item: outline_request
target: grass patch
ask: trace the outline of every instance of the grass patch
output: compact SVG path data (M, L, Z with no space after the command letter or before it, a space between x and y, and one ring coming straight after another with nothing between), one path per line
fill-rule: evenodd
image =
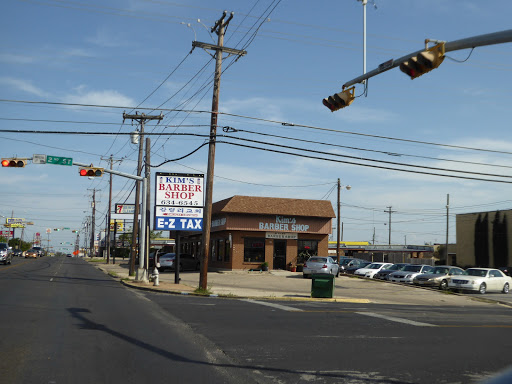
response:
M195 294L204 295L211 295L212 293L211 288L203 289L200 287L198 287L194 292Z
M117 278L118 277L117 273L110 271L108 273L109 276Z

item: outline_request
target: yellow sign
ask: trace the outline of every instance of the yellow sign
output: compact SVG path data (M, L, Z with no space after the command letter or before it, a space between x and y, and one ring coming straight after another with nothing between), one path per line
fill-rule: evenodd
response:
M114 231L114 225L116 222L117 226L117 232L124 232L124 220L111 220L110 223L110 230L113 231Z
M4 227L11 228L25 228L25 224L23 223L12 223L10 224L4 224Z

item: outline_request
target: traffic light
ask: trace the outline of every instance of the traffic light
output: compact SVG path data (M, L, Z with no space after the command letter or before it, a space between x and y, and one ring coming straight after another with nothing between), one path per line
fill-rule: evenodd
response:
M104 170L103 168L93 167L87 167L85 168L80 168L79 170L79 174L80 176L93 177L99 177L103 176Z
M440 43L420 53L416 56L412 57L400 65L400 70L408 75L412 80L436 68L443 62L444 58L445 51L445 47L444 43Z
M352 87L348 89L323 99L323 104L327 107L333 112L350 105L353 101L355 97L354 95L355 87Z
M1 162L3 168L4 167L25 167L26 163L26 160L24 159L12 158L3 158Z

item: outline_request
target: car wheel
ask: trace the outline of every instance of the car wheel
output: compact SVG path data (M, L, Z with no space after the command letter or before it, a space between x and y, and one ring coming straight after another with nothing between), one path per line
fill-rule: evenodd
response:
M503 288L502 293L507 294L509 293L509 288L510 288L508 283L505 283L504 287Z
M485 294L486 292L486 284L484 283L482 283L479 288L479 293L481 294Z
M442 290L447 290L448 288L448 284L447 280L442 280L439 287Z
M338 268L336 275L336 277L339 277L339 270Z

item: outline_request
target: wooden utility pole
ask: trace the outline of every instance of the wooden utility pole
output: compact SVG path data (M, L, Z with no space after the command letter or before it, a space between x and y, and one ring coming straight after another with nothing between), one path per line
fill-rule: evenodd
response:
M392 206L389 206L388 209L389 210L383 211L389 214L388 232L389 233L388 237L389 235L388 245L391 245L391 214L397 211L392 211Z
M337 261L339 264L340 258L340 240L341 242L340 235L340 230L341 232L340 224L341 220L340 219L341 203L340 199L341 191L341 187L340 180L338 177L337 182L337 242L336 253Z
M140 193L140 184L139 180L135 180L135 201L133 225L130 259L129 275L131 276L135 275L135 260L137 253L138 225ZM144 138L144 129L145 121L150 120L157 120L161 121L163 119L163 115L146 115L143 113L139 115L136 111L136 115L130 115L123 112L123 120L128 119L137 120L140 124L139 150L138 155L137 177L141 175L142 167L143 144ZM141 224L145 226L145 223Z
M94 257L95 251L94 253L95 247L94 249L95 235L95 194L96 190L94 189L93 188L92 207L92 212L91 227L90 248L90 258Z
M228 12L224 11L223 15L210 30L218 35L218 44L215 45L193 41L192 46L216 51L215 55L216 61L212 105L210 135L208 157L208 162L205 205L203 220L203 231L202 244L203 248L201 264L199 287L205 291L207 288L207 276L210 245L210 237L212 209L213 180L214 174L215 149L218 112L222 57L223 52L230 54L235 54L241 56L247 53L244 51L223 47L225 31L227 26L233 17L233 12L226 21L225 18Z
M446 214L446 236L445 249L446 247L445 256L445 263L448 265L450 265L448 258L448 254L449 236L449 194L447 194Z

